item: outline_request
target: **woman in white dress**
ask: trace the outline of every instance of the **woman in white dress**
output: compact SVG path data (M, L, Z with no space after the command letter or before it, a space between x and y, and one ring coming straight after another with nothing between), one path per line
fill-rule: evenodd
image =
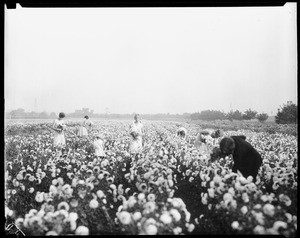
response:
M143 125L140 120L140 118L138 114L137 113L134 117L134 122L131 124L130 129L130 134L132 138L132 140L130 146L130 153L134 154L143 152L142 151L142 147L143 147L142 141L143 129Z
M82 123L81 127L79 128L78 135L81 136L88 136L88 128L91 128L92 124L91 121L90 121L88 116L83 117L85 118L83 122Z
M95 152L94 151L95 155L95 156L104 157L106 156L104 150L104 142L101 135L97 133L96 138L93 143L94 148Z
M65 119L65 115L62 111L60 114L59 112L59 118L54 120L53 127L52 127L55 132L54 135L54 146L60 148L64 147L66 143L65 139L64 130L66 130L66 126L63 120L64 117Z

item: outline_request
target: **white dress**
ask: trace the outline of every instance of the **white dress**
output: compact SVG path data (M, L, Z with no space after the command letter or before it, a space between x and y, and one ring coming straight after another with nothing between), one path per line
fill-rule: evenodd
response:
M130 130L130 132L134 132L137 133L137 137L135 138L132 137L132 140L130 146L130 152L133 153L141 153L142 149L142 132L143 124L141 122L135 123L135 122L131 125Z
M78 135L81 136L88 136L88 134L87 127L90 126L91 126L91 122L87 119L85 119L82 124L83 125L79 128Z
M54 122L53 127L56 129L61 129L58 127L62 127L64 129L60 132L56 131L54 133L54 146L65 146L66 142L65 141L64 130L66 129L66 125L64 124L63 120L59 120L57 118Z
M106 156L104 150L104 142L100 139L98 139L94 141L93 144L95 151L95 155L98 156Z

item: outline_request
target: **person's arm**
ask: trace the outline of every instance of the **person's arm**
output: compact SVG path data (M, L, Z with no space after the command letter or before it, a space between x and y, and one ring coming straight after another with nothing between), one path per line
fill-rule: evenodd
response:
M57 132L61 132L62 131L58 129L57 126L56 122L54 120L52 127L53 130Z
M144 133L144 128L142 123L141 125L141 135L145 134Z

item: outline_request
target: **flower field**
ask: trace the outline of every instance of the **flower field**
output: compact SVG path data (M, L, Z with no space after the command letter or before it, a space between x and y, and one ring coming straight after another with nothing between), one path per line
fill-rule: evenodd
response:
M39 122L31 123L11 123L6 125L5 148L5 189L6 193L5 210L7 224L14 222L26 235L92 235L121 234L128 235L143 234L147 235L180 234L282 234L288 237L297 236L297 189L298 153L296 136L278 133L256 132L241 128L235 131L225 131L225 135L245 135L248 141L261 153L263 160L256 183L252 182L251 177L245 178L238 174L231 172L232 159L228 157L217 160L212 159L210 153L213 147L218 145L219 139L210 140L207 148L198 150L194 147L194 140L200 128L194 124L171 122L147 121L143 122L145 131L143 153L134 157L128 153L130 140L128 129L130 121L97 121L87 139L77 138L71 131L75 131L80 122L69 122L66 134L66 149L61 152L56 152L53 147L53 133L50 128L51 122ZM105 139L106 158L94 158L92 143L94 136L98 132L102 133ZM188 133L186 141L182 141L174 135L179 126L187 127Z

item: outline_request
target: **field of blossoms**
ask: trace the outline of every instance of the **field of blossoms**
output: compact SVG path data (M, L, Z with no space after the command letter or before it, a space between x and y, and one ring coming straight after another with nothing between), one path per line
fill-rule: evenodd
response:
M66 133L66 149L62 152L56 152L52 146L53 134L50 128L52 122L12 123L5 125L5 190L6 194L5 213L7 224L14 223L27 235L94 235L117 234L129 235L134 234L160 235L169 234L282 234L289 238L297 235L297 181L298 177L297 136L278 133L257 132L241 129L233 131L225 131L225 135L245 135L247 139L262 155L263 161L256 183L252 182L251 177L245 178L238 174L231 172L232 160L229 156L215 161L210 154L212 148L218 145L218 139L210 140L206 149L197 150L194 146L195 137L200 128L199 125L175 122L143 121L145 132L143 153L134 157L128 153L130 140L128 130L130 121L97 121L87 139L77 138L74 133L80 122L70 121ZM97 159L93 154L92 142L97 131L105 137L106 159ZM175 133L179 126L187 127L188 135L185 142L175 137Z

